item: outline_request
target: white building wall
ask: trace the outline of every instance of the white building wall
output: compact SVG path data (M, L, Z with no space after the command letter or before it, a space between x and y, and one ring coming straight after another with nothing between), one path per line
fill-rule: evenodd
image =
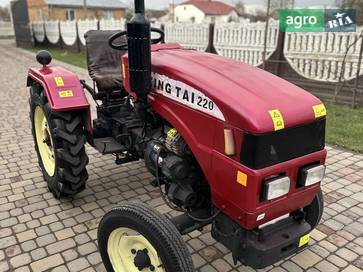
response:
M229 15L229 16L228 20L230 18L232 19L226 22L232 22L230 21L234 22L238 22L240 20L240 16L238 14L234 9Z
M231 11L229 14L225 15L206 15L205 18L204 22L206 22L210 23L212 22L217 23L221 23L238 22L239 21L239 17L236 11Z
M203 22L205 18L205 14L203 12L193 5L178 5L175 9L175 22L188 22L201 23Z
M221 23L236 22L240 19L236 11L232 10L229 14L223 15L207 15L202 11L193 5L178 5L175 9L175 22L184 23L182 22L189 23L212 23L210 22Z

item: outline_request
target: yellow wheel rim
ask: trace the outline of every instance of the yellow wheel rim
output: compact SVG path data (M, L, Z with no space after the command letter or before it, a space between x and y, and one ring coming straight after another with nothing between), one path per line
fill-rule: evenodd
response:
M138 271L148 272L152 271L157 272L166 272L163 268L159 257L155 249L147 239L141 235L134 231L128 228L120 228L113 230L108 240L108 246L107 250L112 265L115 272L140 272ZM138 251L142 251L146 249L147 250L147 254L154 269L153 270L149 267L139 270L135 263L135 258Z
M42 160L43 165L46 171L49 176L53 176L55 172L55 160L53 144L48 124L47 120L41 107L37 106L35 110L34 116L35 132L38 149Z

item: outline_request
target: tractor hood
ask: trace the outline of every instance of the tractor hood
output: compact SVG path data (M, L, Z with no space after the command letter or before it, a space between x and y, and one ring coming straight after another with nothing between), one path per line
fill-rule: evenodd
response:
M152 49L152 63L154 76L163 76L172 80L179 82L202 93L216 105L218 117L227 123L252 133L263 133L277 130L270 111L278 110L281 114L286 128L311 122L315 120L313 106L321 104L321 101L306 91L272 74L253 66L212 54L182 49L178 46L162 45Z

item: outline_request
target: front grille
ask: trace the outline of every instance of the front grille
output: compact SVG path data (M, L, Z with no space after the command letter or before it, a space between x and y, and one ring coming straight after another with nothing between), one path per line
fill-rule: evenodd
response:
M241 152L241 163L252 169L260 169L299 157L324 149L325 145L325 128L326 118L307 124L274 132L263 134L255 135L245 132Z

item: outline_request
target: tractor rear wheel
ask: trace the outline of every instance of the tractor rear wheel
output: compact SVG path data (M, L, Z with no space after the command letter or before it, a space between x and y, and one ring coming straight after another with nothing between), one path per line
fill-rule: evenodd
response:
M194 272L191 256L180 234L172 222L163 215L145 204L136 202L124 203L107 213L101 220L98 230L98 242L99 248L103 262L108 272L134 272L143 271L166 272Z
M324 203L322 191L320 188L316 195L311 204L307 206L303 209L305 213L305 218L306 222L310 224L312 230L313 229L319 224L323 213L324 207Z
M72 112L52 112L45 94L40 86L35 85L30 88L30 117L32 125L32 132L39 163L41 170L50 190L57 199L63 196L71 196L77 194L85 188L85 183L88 178L86 167L88 163L88 158L85 152L85 137L83 131L82 118L78 111Z

